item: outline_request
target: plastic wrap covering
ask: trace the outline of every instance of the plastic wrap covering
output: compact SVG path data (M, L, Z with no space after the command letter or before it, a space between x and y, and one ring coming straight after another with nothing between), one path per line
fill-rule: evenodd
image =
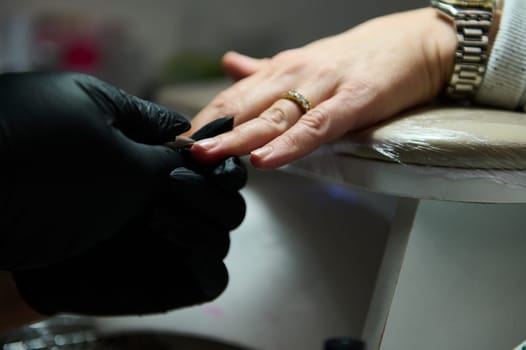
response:
M406 164L414 164L472 169L526 169L526 114L499 110L466 108L441 108L417 110L366 130L346 136L333 145L334 152L348 154Z
M434 107L412 111L373 127L348 134L333 143L324 146L311 155L287 167L291 171L300 171L390 194L410 197L462 201L491 202L526 202L526 113L474 108Z

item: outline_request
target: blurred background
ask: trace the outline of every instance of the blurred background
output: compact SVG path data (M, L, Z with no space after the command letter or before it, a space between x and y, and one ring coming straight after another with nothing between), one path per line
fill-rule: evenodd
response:
M289 1L277 0L254 1L246 0L111 0L46 0L0 1L0 70L5 71L36 69L63 69L87 72L98 76L135 94L147 94L154 83L218 75L218 60L225 51L232 49L258 57L269 57L284 49L300 46L319 38L345 30L365 20L386 13L428 5L428 0L382 0L378 1L340 0ZM195 66L199 66L201 70L195 73Z
M216 344L174 346L141 344L142 348L161 349L220 349L219 343L236 344L236 349L322 349L323 340L337 335L360 338L392 216L396 199L366 192L280 170L262 172L249 167L249 184L243 191L248 207L247 219L232 234L231 250L226 260L230 273L230 283L223 295L212 303L155 316L95 319L97 326L102 333L158 331L180 334L179 339L216 339ZM261 1L239 0L89 0L19 0L0 2L0 72L49 69L70 70L92 74L134 94L159 101L192 116L226 83L220 65L220 58L228 49L259 57L270 57L284 49L298 47L316 39L343 31L373 17L396 11L427 6L428 0L310 0L269 0Z

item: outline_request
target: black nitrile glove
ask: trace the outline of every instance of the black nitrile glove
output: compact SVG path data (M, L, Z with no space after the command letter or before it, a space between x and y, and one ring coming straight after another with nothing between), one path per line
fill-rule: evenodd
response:
M60 263L33 270L17 271L12 273L21 295L32 308L41 313L50 315L59 312L77 313L88 315L123 315L156 313L209 301L220 295L228 283L228 274L223 261L229 249L229 232L240 224L245 214L245 204L239 192L246 182L246 169L236 156L228 158L218 164L206 167L194 164L185 153L186 166L173 170L170 177L170 190L149 209L133 219L115 236L84 253ZM211 137L232 127L232 120L227 118L213 122L202 129L206 131L202 137Z
M181 153L160 145L189 129L190 125L181 115L130 95L91 76L72 73L21 73L0 75L0 160L2 164L0 190L0 270L18 270L43 266L69 258L116 234L131 218L145 210L158 195L170 188L169 174L173 170L184 163Z

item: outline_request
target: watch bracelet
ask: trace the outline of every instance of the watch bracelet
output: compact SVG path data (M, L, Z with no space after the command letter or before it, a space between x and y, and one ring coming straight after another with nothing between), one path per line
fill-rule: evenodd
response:
M454 18L456 27L458 44L455 56L455 60L454 69L446 91L449 97L456 99L471 99L476 93L482 82L489 56L489 33L492 24L493 16L492 11L473 9L467 9L458 13Z

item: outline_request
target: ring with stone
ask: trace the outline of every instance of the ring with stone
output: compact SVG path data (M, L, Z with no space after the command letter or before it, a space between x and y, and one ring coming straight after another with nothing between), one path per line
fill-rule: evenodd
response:
M310 101L301 94L294 89L292 89L283 94L281 98L283 99L287 99L295 103L303 112L304 113L308 112L312 107Z

